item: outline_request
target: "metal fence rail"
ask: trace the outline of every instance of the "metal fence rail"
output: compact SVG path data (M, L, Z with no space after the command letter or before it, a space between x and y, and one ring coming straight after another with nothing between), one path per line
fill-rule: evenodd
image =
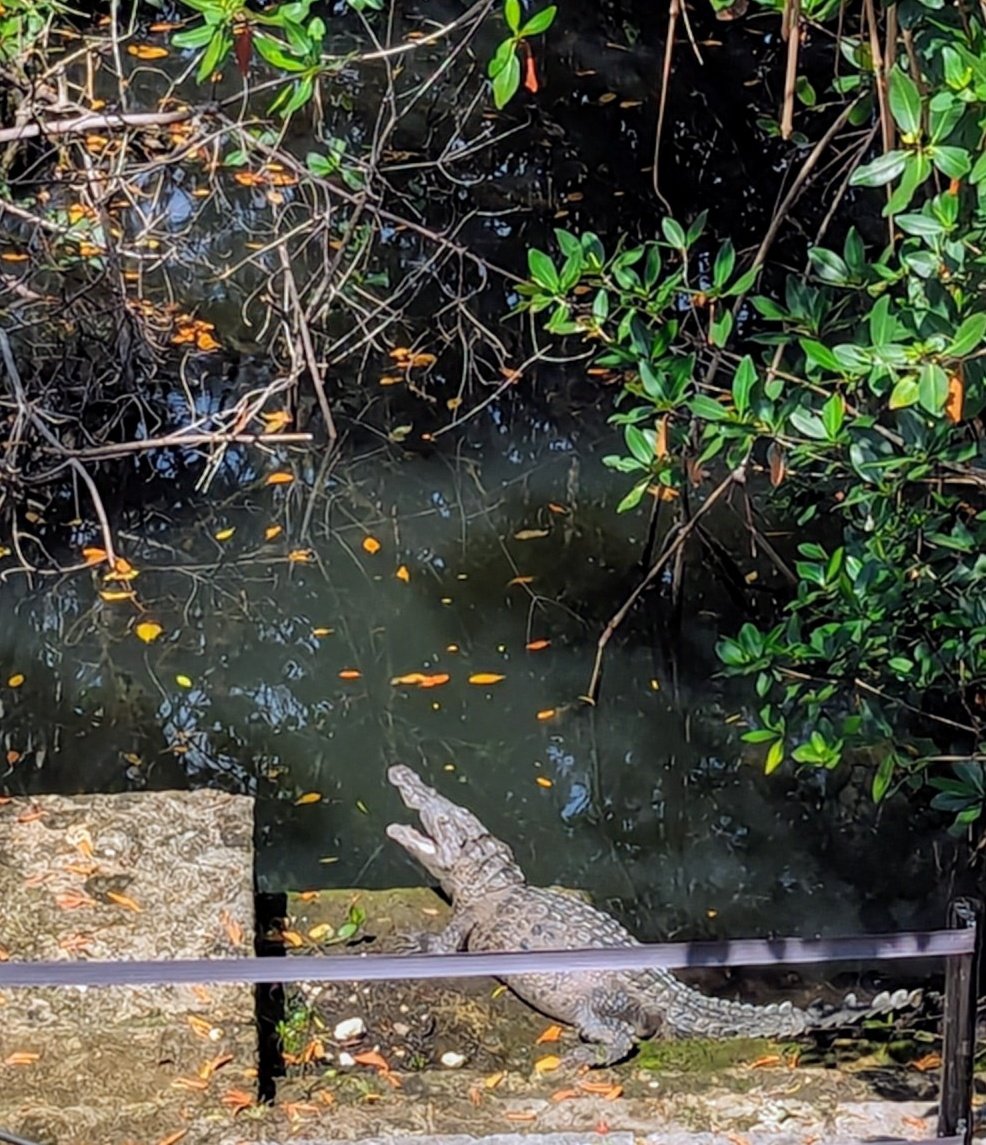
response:
M976 1033L976 1006L981 952L982 904L965 899L951 903L946 930L818 939L783 938L653 944L572 950L439 954L307 956L180 960L87 961L77 960L0 963L0 988L76 986L158 986L209 982L251 984L302 982L390 981L445 978L502 977L529 973L730 967L935 958L946 958L946 977L941 1090L936 1145L970 1145L973 1128L972 1100ZM0 1131L0 1140L13 1140Z

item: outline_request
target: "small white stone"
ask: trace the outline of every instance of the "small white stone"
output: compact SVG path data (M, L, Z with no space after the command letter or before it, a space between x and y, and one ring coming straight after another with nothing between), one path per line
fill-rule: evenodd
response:
M353 1056L345 1051L341 1051L338 1056L338 1064L342 1067L351 1067L356 1064Z
M343 1042L351 1040L362 1036L365 1032L366 1027L362 1018L358 1017L351 1017L340 1022L334 1027L333 1036L336 1041Z
M466 1055L452 1051L447 1051L441 1055L440 1061L442 1065L448 1068L458 1068L465 1064L466 1060Z
M401 1022L395 1022L393 1025L393 1033L399 1037L405 1037L411 1032L411 1028L408 1024Z

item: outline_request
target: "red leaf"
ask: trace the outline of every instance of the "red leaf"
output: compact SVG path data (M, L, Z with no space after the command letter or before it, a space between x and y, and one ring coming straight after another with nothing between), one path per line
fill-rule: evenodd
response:
M250 24L244 24L236 29L234 44L235 44L235 57L239 72L243 78L247 78L249 74L252 54L252 33Z
M525 44L526 52L524 78L523 84L524 88L530 92L535 93L539 90L539 83L533 54L529 46Z

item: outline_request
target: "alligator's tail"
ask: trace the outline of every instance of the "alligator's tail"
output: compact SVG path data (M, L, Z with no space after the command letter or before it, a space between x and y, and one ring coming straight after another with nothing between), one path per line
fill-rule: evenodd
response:
M739 1037L793 1037L812 1030L832 1029L860 1022L866 1019L921 1005L921 992L900 989L892 993L885 991L869 1002L861 1003L851 993L836 1007L817 1003L806 1009L800 1009L787 1002L763 1006L710 997L676 982L678 987L662 1000L662 1029L667 1036L692 1036L716 1038Z

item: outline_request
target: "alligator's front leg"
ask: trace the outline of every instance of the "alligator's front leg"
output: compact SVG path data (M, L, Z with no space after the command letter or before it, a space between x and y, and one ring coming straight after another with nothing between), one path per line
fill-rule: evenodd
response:
M474 921L470 915L464 913L455 915L440 933L420 932L408 935L400 935L397 940L399 951L403 953L419 953L452 954L464 949L469 933L473 929Z

